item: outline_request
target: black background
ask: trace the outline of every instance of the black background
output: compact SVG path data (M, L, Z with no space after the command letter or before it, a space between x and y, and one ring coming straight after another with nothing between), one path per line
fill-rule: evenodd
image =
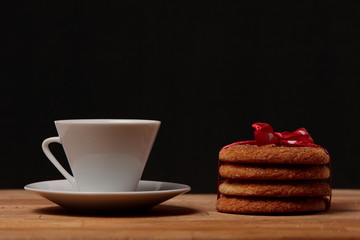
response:
M0 100L0 143L1 149L0 188L20 188L31 182L63 178L43 154L40 146L43 139L57 135L53 121L60 119L87 118L140 118L162 120L162 125L142 179L178 182L191 185L193 193L216 192L217 168L217 153L222 146L236 141L253 139L252 122L268 122L277 131L291 131L304 126L317 143L328 149L332 158L334 188L360 188L359 129L359 101L360 28L358 18L359 4L338 1L157 1L9 1L1 3ZM65 164L65 158L60 146L53 146L54 150Z

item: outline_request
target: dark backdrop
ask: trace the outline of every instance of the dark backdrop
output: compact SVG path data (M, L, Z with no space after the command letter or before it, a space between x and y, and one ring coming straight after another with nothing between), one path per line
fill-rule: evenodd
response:
M1 151L0 188L21 188L29 182L63 178L43 154L40 146L43 139L57 135L53 122L58 119L81 118L141 118L162 120L162 125L142 179L178 182L191 185L194 193L216 192L217 154L223 145L236 141L253 139L252 122L269 122L276 131L291 131L305 126L317 143L328 149L332 157L334 188L360 188L359 129L359 97L358 88L360 56L358 4L338 1L201 1L197 0L187 1L9 1L1 3L0 102ZM60 146L54 146L60 158L64 159Z

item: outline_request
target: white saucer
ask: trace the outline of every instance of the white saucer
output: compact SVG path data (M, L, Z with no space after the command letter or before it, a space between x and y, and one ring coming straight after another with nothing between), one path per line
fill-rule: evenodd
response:
M150 208L176 196L184 193L190 191L191 188L187 185L175 183L154 181L148 181L140 180L137 191L131 192L79 192L75 190L67 180L53 180L51 181L46 181L29 184L24 187L25 190L32 191L70 211L83 212L127 212L142 211Z

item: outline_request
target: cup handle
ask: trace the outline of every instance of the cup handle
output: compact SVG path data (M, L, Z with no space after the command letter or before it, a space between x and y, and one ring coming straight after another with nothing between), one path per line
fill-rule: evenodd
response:
M76 183L74 177L67 172L58 161L51 152L49 148L49 144L52 143L57 143L61 144L61 142L60 137L52 137L45 139L42 143L42 149L45 154L48 158L60 172L71 184L76 190L77 188Z

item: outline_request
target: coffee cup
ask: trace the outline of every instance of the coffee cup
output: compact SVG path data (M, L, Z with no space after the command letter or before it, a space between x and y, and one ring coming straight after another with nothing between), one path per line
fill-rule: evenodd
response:
M73 186L77 190L81 192L114 192L135 191L139 182L160 126L160 121L152 120L130 119L77 119L73 120L59 120L54 122L59 136L45 139L42 144L42 148L45 154L48 158L60 172ZM67 172L50 151L49 146L52 143L61 143L73 175Z

